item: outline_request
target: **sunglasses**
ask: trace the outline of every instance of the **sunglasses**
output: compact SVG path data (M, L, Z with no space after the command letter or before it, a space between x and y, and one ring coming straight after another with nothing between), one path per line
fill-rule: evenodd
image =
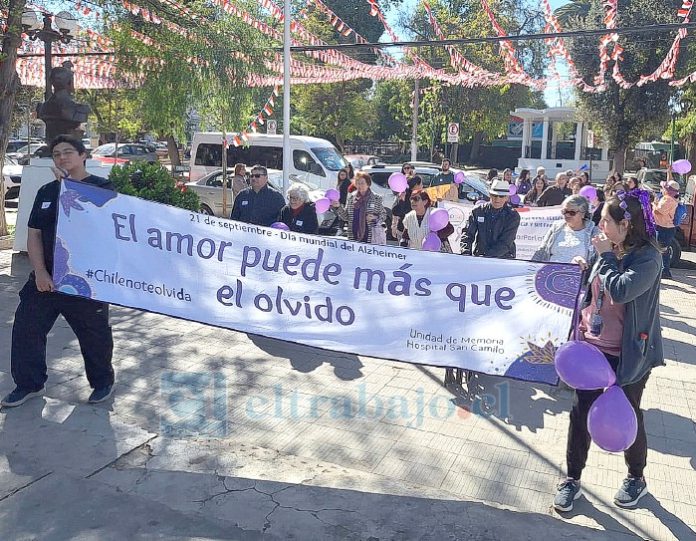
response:
M565 216L569 216L572 217L577 215L579 211L563 209L562 211L561 209L561 214Z
M402 169L407 170L413 170L415 169L411 166L406 166Z
M411 203L412 202L422 201L425 200L420 197L414 197L410 198Z
M254 178L258 178L266 176L267 175L260 173L262 174L256 173L258 174L251 174L250 176Z
M507 197L506 195L490 194L490 197L493 198L503 198Z

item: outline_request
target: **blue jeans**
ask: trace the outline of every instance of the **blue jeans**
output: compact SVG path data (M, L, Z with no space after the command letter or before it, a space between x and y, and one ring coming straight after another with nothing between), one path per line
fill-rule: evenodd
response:
M668 228L660 226L656 226L657 232L657 239L660 244L665 250L663 254L663 272L669 272L670 266L671 252L669 248L676 234L676 227Z

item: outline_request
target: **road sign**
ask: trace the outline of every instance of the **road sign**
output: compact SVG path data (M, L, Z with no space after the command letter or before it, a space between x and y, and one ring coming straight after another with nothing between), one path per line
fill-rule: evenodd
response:
M447 130L447 143L458 143L459 135L459 123L449 122Z
M269 119L266 121L267 127L267 134L274 134L274 136L277 132L277 121L275 120Z

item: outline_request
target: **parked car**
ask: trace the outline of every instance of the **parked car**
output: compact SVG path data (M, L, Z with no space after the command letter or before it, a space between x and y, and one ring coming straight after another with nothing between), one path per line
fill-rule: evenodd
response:
M6 148L6 154L16 153L18 150L27 145L27 140L13 139L9 141L8 140L8 144Z
M98 147L92 151L92 158L97 159L106 163L126 163L134 161L145 161L149 163L158 163L158 158L155 152L148 149L146 145L134 143L123 143L118 145L118 156L116 156L116 143L108 143Z
M20 192L22 169L24 168L13 158L6 155L2 171L5 200L15 199L18 198Z
M667 180L667 169L641 169L636 174L637 185L642 185L655 192L659 192L661 188L660 183ZM685 179L680 175L676 173L672 174L674 180L678 182L680 186L680 194L684 194L685 184Z
M360 169L366 166L375 165L381 163L382 161L378 156L367 154L354 154L350 155L344 155L344 157L353 167L356 170Z
M40 142L33 142L28 145L26 144L15 151L15 152L8 155L16 159L20 165L28 165L30 158L47 157L51 155L47 144Z

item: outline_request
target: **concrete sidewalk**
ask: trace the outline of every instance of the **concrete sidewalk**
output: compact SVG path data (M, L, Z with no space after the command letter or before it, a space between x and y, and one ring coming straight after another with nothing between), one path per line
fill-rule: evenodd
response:
M89 392L76 339L62 318L54 328L48 341L49 375L46 398L33 400L18 409L0 411L0 539L84 540L165 539L452 539L456 540L581 539L696 539L696 308L696 271L676 269L662 290L662 313L668 366L654 370L643 398L650 447L646 474L651 492L635 511L618 510L610 502L625 473L624 458L592 448L584 479L584 494L569 517L560 517L550 509L555 487L563 471L570 391L487 376L475 378L470 393L442 387L442 370L322 351L123 308L113 308L117 388L114 400L98 407L83 404ZM12 390L9 361L11 326L18 293L29 271L26 256L0 250L0 394ZM685 257L694 263L696 254L686 253Z

